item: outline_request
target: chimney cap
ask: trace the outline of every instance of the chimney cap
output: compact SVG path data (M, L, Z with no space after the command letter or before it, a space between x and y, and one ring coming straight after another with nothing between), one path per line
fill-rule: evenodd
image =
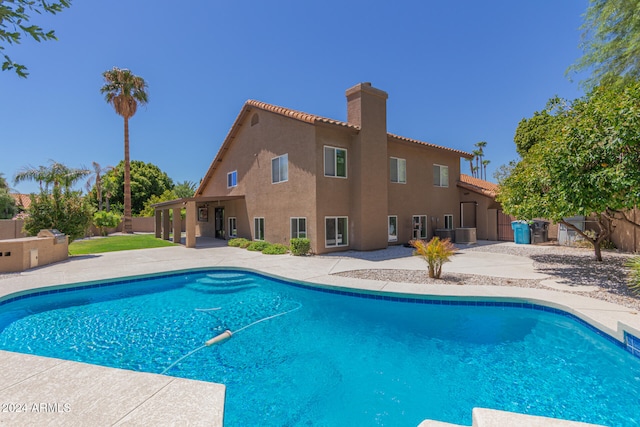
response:
M359 94L363 92L386 99L388 98L388 94L386 92L376 88L372 86L371 82L364 82L357 84L350 88L346 90L347 99L356 94Z

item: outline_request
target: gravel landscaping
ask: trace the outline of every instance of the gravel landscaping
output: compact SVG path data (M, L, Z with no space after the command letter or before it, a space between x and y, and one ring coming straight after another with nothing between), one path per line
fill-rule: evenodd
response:
M460 253L476 251L522 256L532 259L538 272L552 276L560 283L573 289L561 291L600 299L640 311L640 297L635 296L626 285L627 269L624 264L632 255L603 250L603 262L594 261L593 250L552 245L518 245L497 243L458 248ZM510 279L476 275L453 273L448 273L444 264L442 278L438 280L429 278L426 269L426 262L424 271L398 270L360 270L337 273L342 276L357 278L407 283L464 285L468 286L481 285L510 286L549 289L541 280Z

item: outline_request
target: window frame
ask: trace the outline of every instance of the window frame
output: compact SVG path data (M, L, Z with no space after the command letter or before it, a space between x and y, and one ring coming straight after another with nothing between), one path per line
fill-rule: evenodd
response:
M329 146L324 145L323 150L323 159L324 177L348 179L348 150L345 148ZM338 159L337 152L342 150L344 153L344 176L338 174ZM327 173L327 150L332 150L333 154L333 174L331 175Z
M413 215L412 217L413 237L415 239L420 239L422 240L427 238L428 234L428 215ZM424 227L420 228L416 228L414 225L422 223L421 218L424 218ZM420 235L418 236L415 235L415 230L416 230L419 229L420 231ZM416 221L416 218L418 218L418 221Z
M345 247L349 246L348 227L348 216L325 216L325 227L324 234L325 248ZM336 243L331 244L329 243L330 239L328 239L328 229L327 225L330 220L334 220L335 238L332 240ZM343 243L338 243L338 236L340 235L338 232L340 226L339 223L340 219L344 221L344 231L341 235L342 237L340 241Z
M253 240L258 241L264 241L265 227L265 218L263 217L254 217L254 223ZM260 225L261 222L261 227Z
M290 237L291 239L296 238L308 238L307 225L307 221L306 217L290 217ZM300 236L300 220L304 221L304 236ZM294 233L294 222L295 220L296 227L295 236Z
M235 217L228 217L228 234L229 238L236 238L237 236L237 218ZM233 222L233 227L232 225ZM234 232L235 229L235 234Z
M434 179L433 183L435 187L446 188L450 187L449 186L449 176L448 172L449 166L447 165L433 164ZM435 181L435 169L438 168L438 172L439 178L437 184ZM443 171L446 171L444 175L446 175L446 185L442 185L443 177Z
M396 215L389 215L388 218L388 242L397 242L398 240L398 216ZM391 234L391 220L394 219L394 234Z
M237 187L237 170L233 170L235 171L228 172L227 175L227 189Z
M407 183L407 178L406 159L390 156L390 182L394 183L405 184ZM393 169L392 163L395 159L395 165L396 181L393 180L393 176L391 172L394 168ZM404 170L403 168L404 174L401 180L401 169L400 165L404 163Z
M271 174L272 184L276 184L286 182L288 181L288 153L282 154L271 159ZM278 174L277 180L273 173L275 172L274 165L275 160L278 164L277 170ZM286 160L285 161L284 166L284 174L286 175L284 179L282 177L283 168L282 167L282 159Z
M448 230L453 230L454 228L454 219L453 214L444 214L444 228ZM446 224L449 222L451 224ZM450 225L450 227L447 226Z

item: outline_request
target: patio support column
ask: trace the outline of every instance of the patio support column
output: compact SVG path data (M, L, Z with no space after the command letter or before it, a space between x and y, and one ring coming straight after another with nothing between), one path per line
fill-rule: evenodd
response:
M196 248L196 222L197 216L196 201L188 201L186 204L186 248Z
M181 207L173 207L173 242L180 244L181 242L181 227L182 229L181 222L182 222L181 217Z
M170 228L170 220L169 209L163 209L162 212L162 221L163 225L162 230L162 236L163 240L169 240Z
M159 209L155 209L155 223L154 227L155 235L156 238L161 238L162 234L162 211Z

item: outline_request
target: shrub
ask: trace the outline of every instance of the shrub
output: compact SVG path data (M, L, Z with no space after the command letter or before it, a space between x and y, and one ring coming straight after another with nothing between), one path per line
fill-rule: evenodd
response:
M99 211L93 214L93 222L100 230L100 234L103 236L107 235L106 228L113 228L117 227L121 220L121 216L113 212Z
M630 270L627 280L628 280L628 285L631 291L636 295L640 295L640 257L634 257L629 260L626 265Z
M256 251L261 252L271 245L270 243L263 241L254 241L249 244L246 248L247 250L252 251Z
M248 240L244 238L233 238L228 241L228 246L243 248L246 248L251 242Z
M428 264L428 269L429 277L432 278L439 279L441 275L442 267L444 263L449 261L449 259L455 252L455 246L451 243L449 239L441 240L437 237L433 237L428 243L423 240L413 240L408 243L415 248L414 255L422 256Z
M263 254L278 255L285 254L289 251L288 247L282 244L271 244L263 250L262 251Z
M310 251L310 240L306 238L292 238L290 241L290 249L292 254L298 256L307 255Z

